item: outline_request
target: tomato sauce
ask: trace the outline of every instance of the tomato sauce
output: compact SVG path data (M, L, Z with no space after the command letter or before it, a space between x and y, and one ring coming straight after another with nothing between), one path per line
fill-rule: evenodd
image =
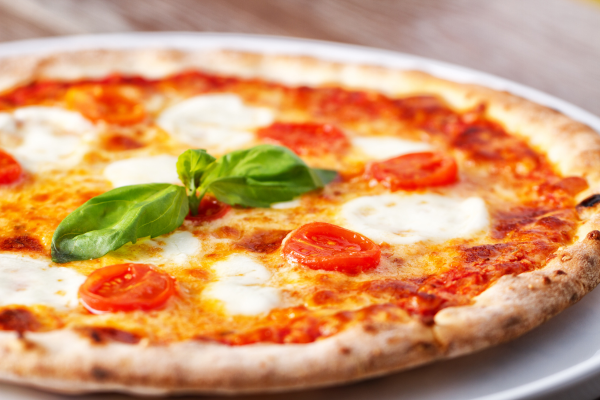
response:
M25 331L35 331L39 329L41 325L32 312L24 308L11 308L0 311L0 330L9 330L16 331L21 333Z
M470 110L454 110L438 97L425 94L403 98L391 98L378 93L330 87L289 87L257 80L214 75L196 71L188 71L162 79L148 79L132 76L113 75L101 80L87 80L76 82L45 81L35 82L0 95L0 110L8 111L27 105L65 105L69 90L97 85L126 86L135 88L142 97L158 93L174 93L181 97L205 93L234 92L251 102L298 112L317 125L300 128L316 131L310 134L332 137L340 154L349 146L343 130L382 128L387 132L422 132L447 147L452 154L462 157L487 173L480 183L501 183L520 199L505 209L492 211L490 243L458 243L448 250L449 261L435 273L408 279L374 278L364 281L316 278L311 292L304 293L304 305L277 309L265 316L224 321L196 309L173 317L190 321L188 330L162 336L148 331L145 335L165 341L186 338L237 345L265 342L276 343L307 343L333 335L359 322L368 327L374 321L403 321L408 315L418 318L425 324L432 324L436 313L446 307L470 304L474 298L503 276L540 269L558 248L572 242L578 221L573 196L586 188L587 184L583 178L558 176L546 158L533 150L525 140L506 131L501 124L487 117L485 103ZM215 228L209 235L234 240L233 251L246 250L265 257L278 253L286 229L245 232L238 227L225 225ZM16 310L0 313L0 329L37 329L35 318L26 313ZM129 136L114 134L105 138L104 145L109 151L122 151L140 148L146 145ZM98 114L97 118L124 124L147 124L144 113L127 100L123 100L125 115L131 110L137 114L114 119ZM99 342L113 340L135 343L143 333L138 331L134 336L105 328L87 333L98 337ZM40 251L34 239L21 235L0 240L2 248L11 250L22 245L33 251ZM280 140L298 127L280 125L271 132L264 131L264 137ZM211 275L202 270L187 269L189 277L203 286ZM353 190L362 190L365 184L356 173L344 182ZM344 310L346 302L358 302L366 296L373 304ZM295 142L299 154L309 153L306 140L302 137ZM45 223L39 213L32 217L39 224ZM12 205L4 205L0 210L7 213ZM318 131L324 126L332 126L326 131ZM138 316L140 322L149 320Z

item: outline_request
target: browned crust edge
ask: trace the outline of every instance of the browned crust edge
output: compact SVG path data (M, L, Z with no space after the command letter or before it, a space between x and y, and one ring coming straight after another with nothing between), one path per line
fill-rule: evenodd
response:
M230 394L300 389L346 382L411 367L438 359L458 356L512 339L528 331L577 301L600 282L600 245L600 216L595 212L578 230L579 241L562 250L542 269L517 276L506 276L476 298L471 305L444 309L437 314L432 329L415 321L399 325L357 326L330 338L303 345L274 345L264 344L236 347L190 341L161 346L145 344L129 345L117 343L95 346L72 331L63 330L46 333L26 333L23 338L12 332L0 332L0 379L68 393L114 390L142 394L185 393L189 392ZM68 79L103 76L115 72L153 77L163 76L190 68L199 68L213 72L266 79L292 85L317 85L334 84L352 88L374 90L394 96L434 92L459 109L466 109L482 102L487 104L489 117L501 121L509 131L524 137L535 147L546 154L561 174L585 176L592 187L581 198L600 191L600 136L590 128L555 111L510 94L474 85L454 83L416 71L398 71L375 66L341 64L299 56L261 55L229 51L196 53L165 50L97 50L41 56L26 56L0 61L0 90L6 90L37 78Z

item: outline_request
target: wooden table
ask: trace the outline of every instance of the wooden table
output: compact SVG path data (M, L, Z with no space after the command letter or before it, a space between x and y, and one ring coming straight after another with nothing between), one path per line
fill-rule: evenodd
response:
M0 0L0 42L37 37L88 33L134 31L205 31L255 33L313 38L385 48L446 61L496 74L552 94L600 116L600 1L594 0L279 0Z

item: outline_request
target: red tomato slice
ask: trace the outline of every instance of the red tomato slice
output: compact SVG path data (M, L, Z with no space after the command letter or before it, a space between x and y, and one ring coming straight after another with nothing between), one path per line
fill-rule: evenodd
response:
M107 312L130 311L139 309L148 310L162 306L175 292L175 280L167 274L155 270L153 265L128 263L108 266L94 271L79 288L80 301L89 311L95 314L99 314Z
M191 215L191 213L186 216L186 220L198 223L216 220L224 216L231 208L231 206L225 203L223 203L212 197L206 196L201 200L198 211L198 213L196 216Z
M299 155L306 155L317 156L329 153L341 153L348 149L350 145L349 141L344 133L339 129L332 125L327 124L305 123L275 123L267 127L260 129L257 133L258 138L264 141L270 142L287 147Z
M372 163L368 168L367 175L369 175L393 191L402 190L412 190L420 188L450 184L456 182L458 178L458 171L456 161L451 157L443 154L431 152L422 152L402 155L385 161Z
M296 262L314 270L322 270L337 271L352 275L373 269L379 264L381 254L380 247L374 242L360 234L332 224L320 222L314 222L302 226L295 231L291 235L285 242L282 250L283 254L289 261Z
M69 108L79 111L87 118L93 121L102 120L112 124L126 125L135 124L145 118L145 111L143 105L134 99L126 95L127 87L112 85L104 85L96 84L70 88L66 95L66 100Z
M22 173L22 169L20 165L11 155L0 150L0 184L9 184L13 183L18 180Z

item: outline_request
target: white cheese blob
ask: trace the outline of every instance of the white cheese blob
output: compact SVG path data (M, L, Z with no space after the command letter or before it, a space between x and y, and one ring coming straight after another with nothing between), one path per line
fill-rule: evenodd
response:
M17 109L10 117L12 121L8 120L5 113L0 120L0 134L9 135L20 138L20 144L14 148L7 149L28 171L37 172L47 167L71 166L78 162L88 149L88 142L94 129L94 125L78 113L55 107L30 106Z
M253 140L255 136L248 130L271 124L274 119L273 112L266 108L245 105L239 96L232 94L208 94L196 96L181 102L163 111L157 120L159 126L179 140L193 146L210 149L218 152L222 152L242 147Z
M295 199L290 201L285 202L273 203L270 207L274 209L290 209L297 208L301 206L301 200L299 199Z
M203 293L204 298L220 300L223 304L227 313L234 315L256 315L268 312L281 305L281 294L279 289L265 286L271 277L271 273L261 264L246 256L235 254L223 261L217 262L212 267L217 277L218 281L207 286Z
M410 153L428 151L432 150L432 146L428 143L405 140L394 137L355 137L351 139L353 145L358 148L370 158L380 160L387 159Z
M8 113L4 112L0 112L0 133L13 134L16 130L16 122L12 115Z
M27 257L10 254L0 254L0 305L43 305L58 308L72 308L78 305L78 290L81 284L85 281L86 277L69 268L63 267L51 267L48 262Z
M431 194L408 195L394 194L360 197L344 204L340 215L344 221L343 225L347 228L358 232L378 243L386 242L390 244L410 244L422 241L442 242L454 238L465 238L489 228L489 217L485 203L481 198L475 197L460 199Z
M112 183L113 187L118 187L130 185L152 183L177 183L179 180L176 168L177 157L166 155L160 155L158 156L140 157L121 160L113 162L106 167L103 172L104 177Z
M200 240L190 232L186 231L177 231L167 236L160 236L153 239L146 238L137 241L136 244L128 244L117 250L113 254L130 261L158 264L182 264L188 262L189 258L197 254L202 248Z
M154 256L149 260L156 262L163 262L182 263L187 261L192 256L199 252L201 248L201 241L190 232L186 231L177 231L170 235L165 237L161 236L147 241L146 244L152 246L156 246L162 250L160 254Z

